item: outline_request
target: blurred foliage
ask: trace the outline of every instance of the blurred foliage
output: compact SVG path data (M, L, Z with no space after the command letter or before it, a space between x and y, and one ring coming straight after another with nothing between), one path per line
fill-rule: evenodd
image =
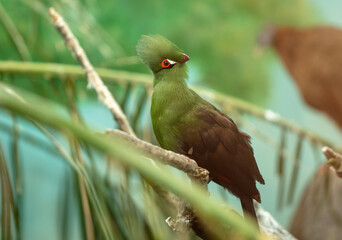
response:
M34 61L70 63L75 63L55 30L51 25L47 16L48 7L53 6L62 14L84 47L91 61L96 66L100 66L121 69L148 72L147 68L139 63L135 50L135 45L142 34L158 33L164 35L182 48L191 58L190 67L193 80L225 93L254 101L259 101L267 96L268 80L266 65L269 60L260 61L253 53L256 38L260 29L268 23L309 24L315 21L315 10L309 1L299 0L276 1L272 0L257 1L239 0L221 1L215 0L207 1L203 0L191 1L176 0L171 2L163 2L155 0L141 1L136 0L122 1L112 1L78 0L66 1L13 0L2 3L4 8L17 27L25 42ZM1 49L0 59L21 59L12 41L4 27L0 27L0 39Z

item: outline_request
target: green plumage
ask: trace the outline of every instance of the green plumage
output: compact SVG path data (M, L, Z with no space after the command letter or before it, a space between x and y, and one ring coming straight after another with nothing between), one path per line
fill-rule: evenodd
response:
M195 160L200 166L209 170L211 179L227 189L240 198L244 211L256 218L252 198L260 202L260 196L254 181L264 182L256 163L250 141L250 137L245 133L239 131L232 119L227 116L187 87L186 80L188 76L186 62L189 58L175 45L161 36L143 36L139 41L137 48L138 54L144 63L148 65L154 74L154 90L152 98L151 115L155 135L161 147L187 156ZM174 64L167 68L163 68L163 60Z
M177 123L181 118L186 117L186 112L194 106L196 98L200 98L188 88L185 82L188 76L186 64L176 64L172 69L162 69L161 62L165 59L176 61L180 61L183 57L182 52L178 47L163 37L158 35L153 36L143 36L139 41L137 48L137 52L143 62L149 66L155 75L154 82L154 90L152 98L151 115L155 136L162 147L169 150L176 150L179 144L177 138L180 130Z

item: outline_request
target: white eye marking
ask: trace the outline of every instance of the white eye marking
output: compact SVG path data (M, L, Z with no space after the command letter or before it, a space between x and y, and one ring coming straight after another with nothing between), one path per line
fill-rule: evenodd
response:
M188 154L191 155L192 155L193 151L193 147L192 147L188 150Z
M177 62L167 59L167 60L171 65L175 65Z

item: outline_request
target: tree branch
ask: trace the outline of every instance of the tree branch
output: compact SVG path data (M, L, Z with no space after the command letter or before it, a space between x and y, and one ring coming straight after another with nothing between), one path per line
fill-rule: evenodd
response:
M88 87L93 87L96 91L98 95L99 100L104 103L107 107L112 113L120 129L134 136L135 135L127 119L127 118L114 98L107 88L103 83L100 77L91 64L79 43L62 17L52 8L50 8L49 11L52 22L55 27L60 34L63 38L66 45L68 47L72 54L81 65L88 79Z

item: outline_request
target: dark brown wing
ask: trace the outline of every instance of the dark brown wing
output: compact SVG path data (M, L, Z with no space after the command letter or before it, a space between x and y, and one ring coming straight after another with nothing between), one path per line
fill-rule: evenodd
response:
M194 108L183 121L184 125L180 132L180 145L183 153L196 161L202 167L208 169L212 180L226 188L239 197L243 196L255 199L260 202L260 197L255 181L264 184L264 180L261 175L258 168L254 157L253 150L250 144L250 136L245 133L239 131L233 120L212 106L206 106L204 107Z
M324 26L305 29L296 29L289 27L279 27L276 33L273 45L278 53L282 57L283 62L295 81L303 97L307 104L316 109L323 111L333 119L342 129L342 100L341 96L342 86L342 71L340 71L342 60L342 33L341 29L333 27Z

